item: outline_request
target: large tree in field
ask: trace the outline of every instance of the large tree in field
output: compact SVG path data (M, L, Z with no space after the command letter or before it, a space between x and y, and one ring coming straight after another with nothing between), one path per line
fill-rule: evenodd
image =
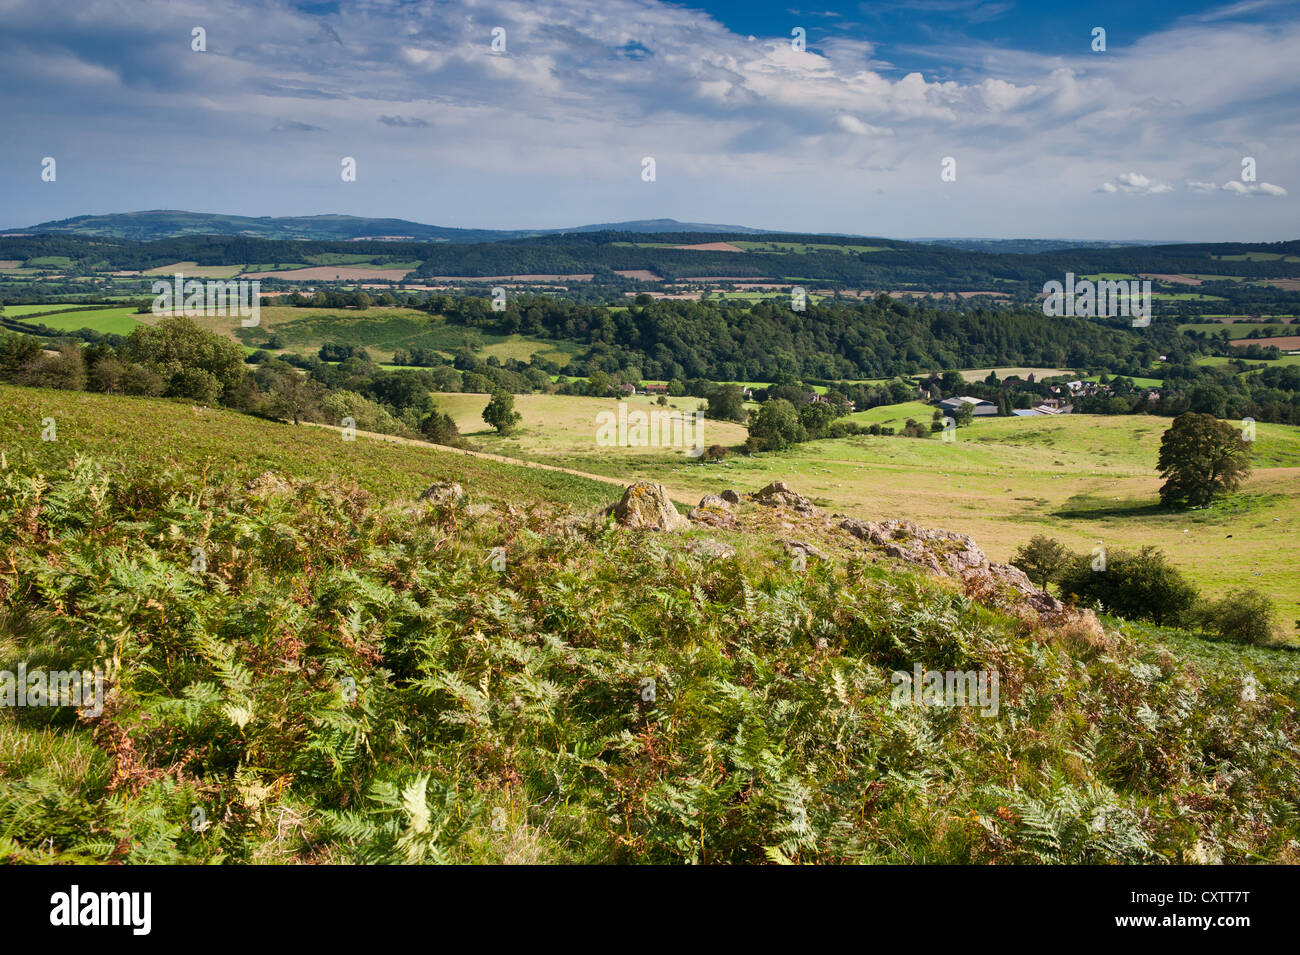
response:
M1236 489L1250 472L1250 446L1236 426L1206 414L1190 412L1178 416L1163 436L1157 467L1166 481L1159 491L1162 503L1172 506L1201 506L1211 503L1216 497Z
M497 430L499 434L504 435L510 434L521 419L521 415L514 410L514 395L503 391L495 391L482 415L483 419Z

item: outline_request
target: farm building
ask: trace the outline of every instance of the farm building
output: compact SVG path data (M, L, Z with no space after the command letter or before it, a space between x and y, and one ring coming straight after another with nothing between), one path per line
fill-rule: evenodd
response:
M971 405L973 416L996 416L998 412L997 406L989 401L968 396L960 396L942 400L937 404L940 408L949 413L955 413L964 405Z

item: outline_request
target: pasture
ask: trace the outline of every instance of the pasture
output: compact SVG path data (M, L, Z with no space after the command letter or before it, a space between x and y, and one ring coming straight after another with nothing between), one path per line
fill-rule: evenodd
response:
M748 492L781 479L829 510L871 520L899 517L971 534L995 560L1007 560L1037 532L1056 537L1073 549L1158 547L1204 591L1217 596L1235 587L1254 586L1274 598L1289 633L1300 614L1300 566L1285 557L1300 526L1300 427L1258 424L1254 473L1239 493L1205 510L1169 512L1159 506L1156 462L1161 437L1171 419L1148 416L1084 416L979 419L957 432L956 441L865 436L810 442L785 451L748 457L734 453L718 464L703 464L666 449L596 447L589 400L539 395L518 398L515 406L525 414L524 433L508 439L473 437L486 450L608 476L662 481L679 501L691 502L729 486ZM849 418L867 424L871 418L899 427L909 416L928 425L933 407L919 402L872 409ZM441 408L469 425L486 402L486 396L436 396ZM722 435L706 433L705 443L724 443Z

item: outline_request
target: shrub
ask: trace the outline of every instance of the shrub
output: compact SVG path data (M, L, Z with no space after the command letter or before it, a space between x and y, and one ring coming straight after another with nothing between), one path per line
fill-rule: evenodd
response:
M1158 625L1176 625L1187 618L1197 599L1197 591L1156 547L1147 546L1135 553L1117 550L1108 553L1103 567L1094 570L1095 560L1091 555L1075 556L1062 570L1059 582L1062 596L1089 604L1097 604L1106 612L1136 620L1150 620Z
M1239 588L1231 591L1218 601L1207 603L1200 611L1202 628L1226 640L1259 645L1269 643L1275 638L1277 629L1274 604L1268 596L1252 588Z

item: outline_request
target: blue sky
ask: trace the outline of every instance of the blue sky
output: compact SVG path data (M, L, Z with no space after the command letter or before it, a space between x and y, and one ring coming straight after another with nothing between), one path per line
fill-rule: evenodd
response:
M1296 238L1300 159L1300 1L1055 3L1006 0L906 0L830 5L764 0L702 4L628 0L257 2L119 0L0 0L0 106L7 134L0 142L0 227L15 227L82 214L164 208L257 215L349 214L398 217L461 227L528 228L659 217L784 229L894 236L974 236L1263 241ZM57 161L55 182L40 180L45 156ZM343 157L356 159L356 181L339 176ZM206 30L206 51L191 50L193 28ZM1091 49L1096 27L1106 30L1106 51ZM655 159L655 181L641 178L645 157ZM505 51L491 49L496 29L504 30ZM791 43L795 27L807 37L802 51Z

